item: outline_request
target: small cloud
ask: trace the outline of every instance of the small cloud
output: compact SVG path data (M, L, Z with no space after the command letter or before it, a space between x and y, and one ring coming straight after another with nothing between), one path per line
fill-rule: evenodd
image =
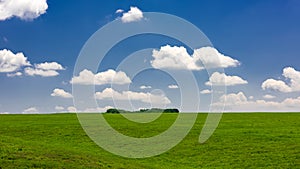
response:
M11 114L8 112L0 112L0 114Z
M143 13L139 8L135 7L130 7L130 10L122 15L121 20L123 23L127 23L139 21L142 19L143 19Z
M3 40L5 43L9 41L8 40L6 37L3 37Z
M71 94L67 92L62 89L61 89L55 88L57 89L54 89L52 94L50 95L53 96L65 98L72 98L73 97L72 94Z
M149 86L144 85L140 86L140 89L151 89L153 87Z
M43 62L45 63L35 64L35 68L45 70L65 70L62 65L56 62Z
M251 100L255 99L254 98L254 96L249 96L248 98Z
M38 113L38 109L35 107L31 107L26 109L23 111L23 114L34 114Z
M264 95L263 98L266 99L272 99L277 98L275 96L267 94L268 95Z
M24 69L25 74L29 76L36 76L49 77L58 76L59 74L58 72L54 70L50 70L36 69L29 67L28 67Z
M200 94L211 94L213 92L210 90L207 89L200 91Z
M178 89L179 88L178 85L173 85L175 84L171 85L168 85L168 88L171 89Z
M117 9L115 13L119 14L117 13L123 13L125 11L122 9L118 9L118 11Z
M31 65L29 61L27 61L27 57L25 57L23 53L20 52L15 54L11 51L7 49L2 49L4 50L0 50L0 73L7 73L14 72L18 70L22 67L25 66L29 66Z
M236 76L231 76L227 75L224 73L214 72L209 79L209 81L205 83L208 86L214 85L221 86L232 86L244 84L248 84L248 82L240 77Z
M69 106L67 109L68 112L74 112L72 113L77 112L76 108L73 106Z
M298 71L291 67L287 67L283 69L283 77L284 77L290 81L290 84L288 84L281 80L269 79L265 80L262 84L261 86L263 90L265 90L269 89L285 93L293 92L297 92L300 91L300 71Z
M79 76L75 76L71 79L70 83L72 84L91 85L95 85L114 84L118 84L122 85L123 84L127 84L131 83L131 81L129 77L123 72L122 71L116 72L115 70L109 69L106 71L95 74L92 72L86 69L85 69L79 73Z
M55 110L59 111L63 111L64 109L64 107L62 106L55 106Z
M18 72L14 73L9 73L8 72L7 77L9 77L22 76L22 72Z
M48 8L48 5L46 0L3 0L1 1L0 2L0 21L2 21L15 17L19 18L23 20L31 20L36 18L45 13Z
M36 76L36 75L44 77L48 77L57 76L59 75L58 70L65 70L65 68L63 68L63 66L56 62L46 62L44 63L36 64L35 63L34 68L28 67L24 69L25 74L29 76Z
M158 95L147 92L148 93L140 92L126 91L120 92L113 90L115 89L110 88L106 88L101 92L96 92L95 94L95 98L99 100L103 99L107 99L112 100L112 99L117 100L129 100L140 101L145 103L160 104L170 104L171 102L166 96L162 95Z

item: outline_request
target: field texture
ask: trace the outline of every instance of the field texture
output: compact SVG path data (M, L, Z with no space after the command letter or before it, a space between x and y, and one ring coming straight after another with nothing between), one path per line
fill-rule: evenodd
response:
M75 114L26 115L0 115L0 168L6 169L7 168L273 168L300 168L300 113L251 113L241 114L224 114L218 128L211 138L204 144L198 144L198 138L206 117L206 114L199 114L197 121L190 133L182 142L168 152L154 157L142 159L130 159L117 156L103 150L90 140L81 127ZM155 121L149 124L141 124L130 122L124 119L118 114L106 114L105 116L111 125L122 133L130 136L141 137L147 137L155 135L167 129L178 116L175 114L165 114Z

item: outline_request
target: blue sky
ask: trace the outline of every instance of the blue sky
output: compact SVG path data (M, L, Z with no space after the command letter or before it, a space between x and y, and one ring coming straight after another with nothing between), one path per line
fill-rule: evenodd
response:
M274 0L229 1L223 0L204 1L192 0L188 1L170 0L161 1L155 0L112 0L108 2L96 1L75 1L42 0L37 4L28 3L19 8L17 1L7 0L0 3L0 9L5 9L0 15L0 72L0 112L18 113L27 112L52 112L73 110L72 89L71 81L76 60L82 47L92 34L105 25L112 21L119 19L130 10L130 7L135 7L141 12L160 12L175 15L184 19L198 27L209 39L218 52L238 61L239 65L224 67L226 76L236 76L247 82L246 84L238 84L227 87L226 111L299 111L300 99L300 47L300 2L296 0ZM164 97L159 99L167 98L166 107L180 107L180 89L171 89L167 87L176 83L172 77L154 68L160 69L154 66L152 70L143 72L131 80L129 91L138 96L132 102L135 109L152 106L151 104L143 102L143 93L151 93L155 96L164 93ZM144 35L127 39L115 46L103 61L96 73L106 72L109 68L115 71L119 63L129 55L137 50L151 47L158 51L167 45L171 47L168 51L176 51L175 47L186 46L180 42L171 38L154 35ZM6 57L14 58L17 53L22 53L30 64L23 63L15 70L4 70L3 65L13 62ZM210 86L203 84L210 79L205 71L193 70L199 84L199 91L210 90ZM111 101L102 95L98 102L101 111L109 106L115 107ZM202 105L210 104L211 94L200 94L203 112L209 108ZM107 83L96 86L96 92L102 93L111 86ZM54 71L58 75L48 76L28 73L39 70L47 74ZM154 59L151 50L143 54L149 63ZM114 90L122 94L125 89L119 84ZM187 49L188 54L192 57L193 49ZM11 6L5 6L8 1L12 1ZM38 13L32 12L32 7L37 9ZM20 72L19 76L13 76L16 72ZM225 97L220 97L220 103L222 102ZM123 12L115 13L120 8ZM150 87L141 89L142 85ZM138 19L131 22L142 22ZM126 74L126 70L119 70ZM107 40L103 39L103 44ZM172 57L172 52L168 56ZM57 67L56 63L62 67ZM9 52L13 53L8 56Z

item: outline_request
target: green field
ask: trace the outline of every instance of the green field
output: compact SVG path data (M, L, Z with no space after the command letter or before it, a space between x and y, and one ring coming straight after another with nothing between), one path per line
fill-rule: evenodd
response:
M168 152L154 157L142 159L130 159L117 156L103 150L90 140L81 127L75 114L22 115L0 115L0 168L4 169L7 168L273 168L300 168L300 113L241 113L237 114L224 114L218 128L209 140L203 144L198 143L198 138L205 120L206 114L199 114L196 123L187 137L179 144ZM109 123L122 133L132 136L139 137L147 137L152 136L163 131L169 127L177 116L176 114L164 114L157 120L149 124L140 124L126 121L118 114L106 114L105 116Z

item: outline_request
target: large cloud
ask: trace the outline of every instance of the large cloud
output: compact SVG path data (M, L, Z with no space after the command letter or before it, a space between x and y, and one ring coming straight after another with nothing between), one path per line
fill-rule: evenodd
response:
M51 95L52 96L60 97L65 98L72 98L73 97L72 94L71 94L67 92L62 89L55 88L57 89L54 89Z
M25 57L23 53L17 53L15 54L9 50L5 49L1 50L0 51L0 72L6 72L6 73L10 72L14 72L18 70L23 66L29 66L31 65L28 60L27 62L27 57Z
M169 104L171 103L169 99L166 96L162 95L157 95L150 93L146 92L148 93L139 92L127 91L120 92L116 91L111 88L107 88L100 92L96 92L95 95L96 99L100 99L98 100L105 99L126 100L130 100L139 101L146 103L159 104Z
M207 68L220 68L235 67L239 65L239 61L236 60L222 54L219 51L212 47L204 47L197 49L195 49L193 54L189 55L186 48L182 46L181 47L175 46L165 45L167 46L163 46L158 50L153 50L152 55L154 59L151 61L151 65L155 68L181 69L194 70L200 70L204 69L203 64Z
M3 20L1 21L8 19L12 17L17 17L24 20L29 20L34 19L45 13L48 7L46 0L1 0L0 3L0 21Z
M286 93L291 92L296 92L300 91L300 72L291 67L287 67L283 69L283 74L282 74L285 78L289 79L290 83L288 84L282 80L268 79L263 82L261 86L263 90L265 90L269 89Z
M205 84L209 86L212 85L217 85L222 86L220 85L229 86L233 86L243 84L247 84L248 82L240 77L236 76L229 76L224 73L214 72L216 73L214 73L210 76L209 81L205 83Z
M135 7L130 7L130 10L128 12L124 13L123 14L121 18L122 22L125 23L140 21L142 18L143 20L143 13L139 8ZM122 12L124 12L120 10L115 11L119 13Z
M121 71L117 72L114 70L110 69L106 71L95 74L92 72L86 69L85 69L79 73L79 76L76 76L71 79L70 83L74 84L89 85L94 85L113 84L127 84L131 83L131 81L129 77L123 72Z

